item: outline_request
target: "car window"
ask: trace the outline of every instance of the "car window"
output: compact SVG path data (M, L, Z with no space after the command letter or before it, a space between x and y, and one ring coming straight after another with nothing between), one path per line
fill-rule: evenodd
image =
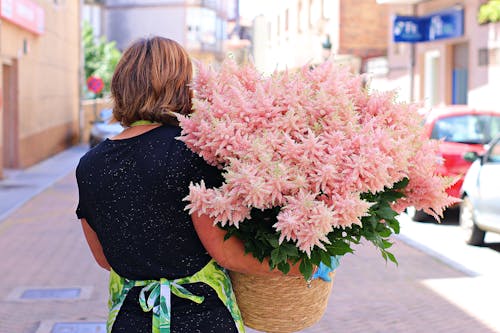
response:
M452 116L438 119L435 124L431 134L431 138L436 139L443 139L448 142L454 142L476 144L485 144L487 143L500 132L500 116L482 115L462 115L458 116Z

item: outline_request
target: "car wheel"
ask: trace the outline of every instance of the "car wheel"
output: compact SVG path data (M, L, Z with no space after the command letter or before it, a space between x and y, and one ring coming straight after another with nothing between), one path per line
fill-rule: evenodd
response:
M472 202L468 196L464 196L460 205L459 223L464 233L466 243L472 245L480 245L484 243L485 231L478 228L475 221L474 212L474 208Z
M406 210L407 215L411 218L410 219L414 221L421 222L432 220L433 218L422 210L418 210L414 208L416 207L408 207Z

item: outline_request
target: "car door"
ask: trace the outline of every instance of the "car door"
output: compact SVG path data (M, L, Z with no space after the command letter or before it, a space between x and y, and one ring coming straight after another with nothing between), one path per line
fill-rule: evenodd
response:
M477 203L478 224L490 226L494 228L500 228L500 138L496 138L492 143L483 159L478 180L479 195L479 199Z

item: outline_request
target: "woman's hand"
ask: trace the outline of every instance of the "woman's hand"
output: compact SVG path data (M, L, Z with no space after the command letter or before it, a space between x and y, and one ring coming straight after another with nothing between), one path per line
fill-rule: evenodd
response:
M245 254L244 246L241 240L234 236L224 240L226 232L215 225L213 219L206 215L200 215L194 214L191 216L196 231L202 243L209 254L213 258L222 266L230 270L248 274L261 275L283 275L283 273L277 269L270 270L267 258L261 264L261 262L250 254ZM291 268L287 276L301 276L299 269L299 263L292 265L290 262Z

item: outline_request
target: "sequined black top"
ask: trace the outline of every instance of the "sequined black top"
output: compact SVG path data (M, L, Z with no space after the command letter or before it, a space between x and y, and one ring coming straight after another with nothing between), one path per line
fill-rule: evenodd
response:
M189 213L183 209L187 203L181 200L187 195L190 182L198 183L203 179L208 187L220 186L222 178L219 170L206 164L203 159L192 152L183 143L175 138L180 135L180 128L166 125L154 129L133 138L117 140L106 140L85 154L81 159L76 173L79 190L78 218L85 218L100 240L105 255L113 270L121 276L134 280L144 280L166 278L170 280L191 275L203 268L210 259L195 231ZM205 297L201 305L172 294L171 333L236 333L237 329L230 313L211 287L201 282L184 285L192 294ZM113 326L112 333L152 333L152 314L141 309L139 302L140 287L134 287L129 291Z
M210 258L200 241L195 231L189 214L184 209L187 203L181 200L188 195L190 182L198 183L202 178L208 187L220 186L222 179L220 172L217 168L210 166L200 157L188 149L184 143L175 138L180 135L180 127L164 125L135 137L117 140L106 140L85 154L81 159L76 172L79 190L78 218L85 218L100 240L105 255L111 267L121 276L135 280L156 279L163 278L172 279L191 275L203 268Z

